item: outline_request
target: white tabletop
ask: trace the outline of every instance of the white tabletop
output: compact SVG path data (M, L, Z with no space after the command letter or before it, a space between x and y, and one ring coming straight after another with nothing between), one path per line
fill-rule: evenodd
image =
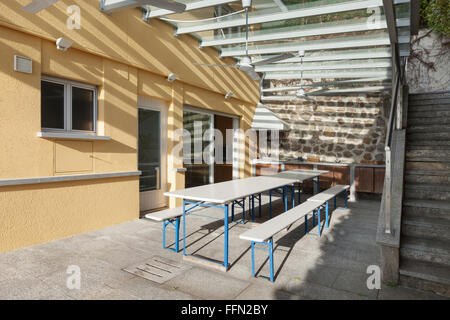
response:
M260 176L234 180L195 187L167 192L163 195L172 197L195 201L202 201L223 204L255 194L261 193L268 190L314 178L329 171L319 170L305 170L297 169L282 172L274 175Z
M281 178L292 179L296 179L297 181L295 182L299 183L304 182L302 181L313 179L323 174L325 174L329 172L330 171L322 170L310 170L296 169L292 169L294 170L289 170L280 172L276 174L272 175L273 176Z
M188 200L209 202L223 204L255 194L257 194L274 188L278 188L289 184L296 183L296 179L281 178L274 176L258 176L241 179L232 180L224 182L183 189L164 193L165 196L180 198Z

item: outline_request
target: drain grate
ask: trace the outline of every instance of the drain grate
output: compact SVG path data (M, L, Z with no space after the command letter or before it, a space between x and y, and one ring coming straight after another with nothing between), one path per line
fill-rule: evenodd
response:
M161 284L175 277L190 267L184 266L177 262L158 256L153 256L152 258L144 262L139 263L128 267L123 269L125 271L155 282Z

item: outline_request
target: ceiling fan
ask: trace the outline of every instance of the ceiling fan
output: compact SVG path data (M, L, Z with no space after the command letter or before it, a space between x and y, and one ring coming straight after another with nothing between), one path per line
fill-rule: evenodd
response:
M301 74L300 83L300 87L296 93L296 97L298 98L302 98L310 101L314 101L314 99L311 99L303 88L302 82L303 80L303 69L302 67L303 63L303 59L305 52L302 50L298 52L298 55L301 59Z
M184 12L186 9L186 5L181 3L175 2L171 0L134 0L136 7L143 5L149 5L168 10L178 13ZM47 8L55 3L60 0L34 0L34 1L22 8L22 10L30 13L35 14ZM130 6L126 6L129 8Z
M202 66L223 67L227 67L236 68L247 73L253 80L259 80L260 78L258 74L255 70L255 66L267 64L290 58L294 56L292 53L287 53L277 56L266 59L253 63L248 53L248 31L249 27L248 20L248 13L251 6L251 0L242 0L242 6L246 12L246 35L245 50L246 54L237 64L233 65L210 64L196 63L193 64Z

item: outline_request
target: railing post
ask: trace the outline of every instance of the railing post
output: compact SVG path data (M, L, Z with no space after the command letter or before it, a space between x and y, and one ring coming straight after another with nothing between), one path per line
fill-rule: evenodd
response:
M386 225L385 231L386 233L391 234L391 217L390 213L391 205L391 156L391 150L389 146L385 146L386 158L386 166L385 173L386 177L385 181L386 185L385 192L385 227Z

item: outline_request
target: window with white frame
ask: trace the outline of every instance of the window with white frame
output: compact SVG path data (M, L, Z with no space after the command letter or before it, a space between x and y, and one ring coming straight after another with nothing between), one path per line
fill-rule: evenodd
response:
M96 86L81 83L47 76L41 76L41 127L43 131L94 133L96 132L97 109L97 90Z

